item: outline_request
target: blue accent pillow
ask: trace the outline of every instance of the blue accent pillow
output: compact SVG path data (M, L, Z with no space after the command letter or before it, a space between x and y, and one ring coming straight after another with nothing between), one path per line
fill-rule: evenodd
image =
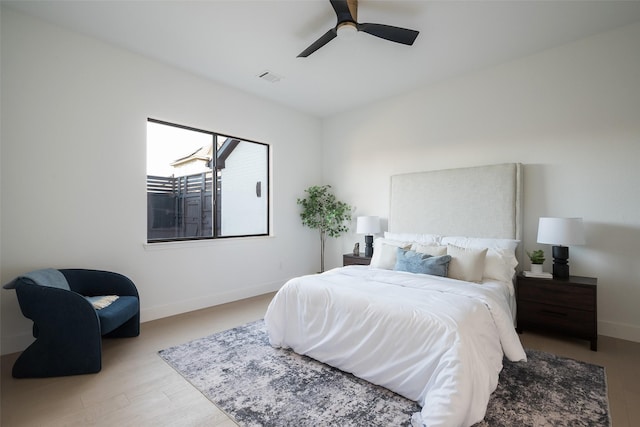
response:
M451 255L433 256L416 252L411 250L405 250L398 247L397 252L396 262L394 270L399 271L404 271L413 273L426 274L447 277L449 263L451 260Z

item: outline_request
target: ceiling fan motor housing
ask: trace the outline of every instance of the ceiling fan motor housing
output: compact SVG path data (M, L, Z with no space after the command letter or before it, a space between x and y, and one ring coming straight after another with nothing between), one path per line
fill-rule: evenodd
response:
M337 28L337 36L342 39L350 39L354 38L358 31L355 23L351 22L344 22L339 24Z

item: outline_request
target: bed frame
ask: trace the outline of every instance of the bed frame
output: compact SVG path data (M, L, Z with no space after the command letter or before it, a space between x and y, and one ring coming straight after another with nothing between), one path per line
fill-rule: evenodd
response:
M494 165L403 174L391 176L391 181L389 221L388 227L390 232L429 233L433 234L493 238L505 238L522 240L523 226L522 214L523 208L521 165L516 163ZM522 244L520 244L517 255L522 262Z

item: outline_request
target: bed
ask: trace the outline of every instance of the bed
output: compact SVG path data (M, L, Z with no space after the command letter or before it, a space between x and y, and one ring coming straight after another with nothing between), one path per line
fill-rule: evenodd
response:
M513 361L525 361L526 356L514 328L513 276L520 256L522 185L520 164L496 165L391 176L390 189L389 231L375 240L372 265L340 267L321 274L298 277L287 282L274 297L264 316L270 342L275 347L289 348L393 391L419 403L423 408L410 419L413 426L469 426L483 419L490 396L496 387L504 356Z

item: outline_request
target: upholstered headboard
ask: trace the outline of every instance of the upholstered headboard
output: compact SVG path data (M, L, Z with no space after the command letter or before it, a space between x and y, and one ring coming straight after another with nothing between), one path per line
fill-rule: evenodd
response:
M522 190L521 165L517 163L432 171L391 176L391 196L388 228L390 232L430 233L434 234L494 238L506 238L522 240Z

